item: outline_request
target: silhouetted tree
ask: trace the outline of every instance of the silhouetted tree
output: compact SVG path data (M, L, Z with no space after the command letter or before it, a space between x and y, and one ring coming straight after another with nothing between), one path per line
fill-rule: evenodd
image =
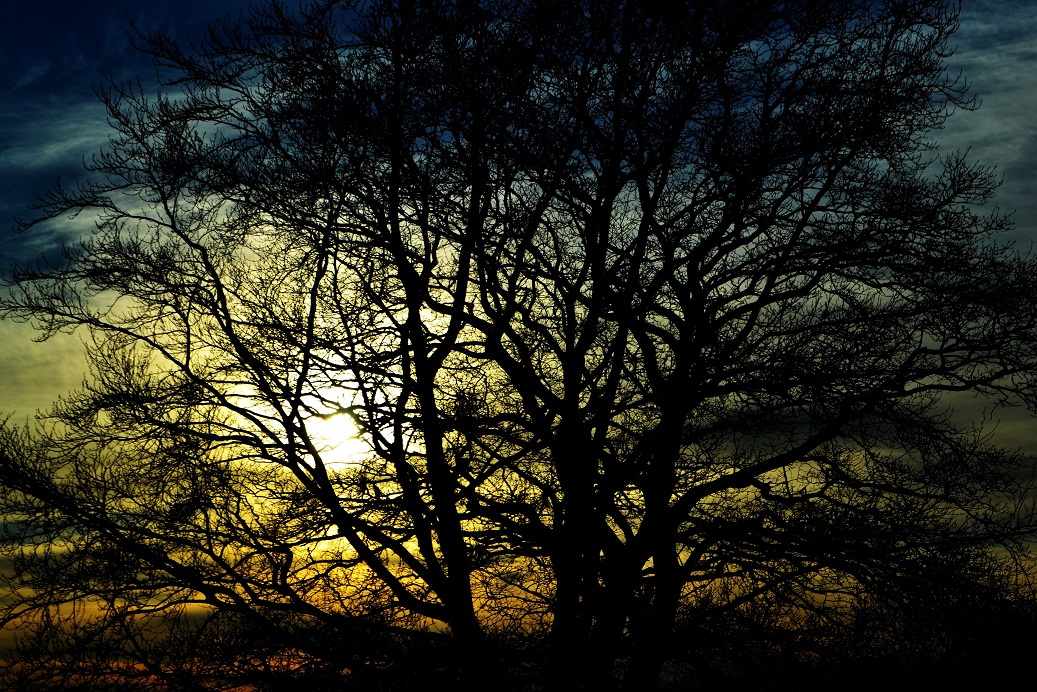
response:
M40 684L82 674L86 660L114 662L168 684L205 667L190 656L164 664L146 644L172 626L182 641L205 640L204 617L234 623L233 632L264 632L259 667L356 679L412 656L456 686L508 669L518 687L529 667L552 689L647 689L675 678L673 632L701 616L772 599L790 616L847 612L855 602L913 603L921 594L983 578L981 566L1011 564L1033 531L1026 497L1030 460L998 449L948 414L944 394L974 392L997 404L1037 404L1037 273L1033 262L991 238L1009 222L981 209L997 187L991 171L954 154L936 155L930 136L954 109L971 107L964 84L944 70L957 9L945 0L594 2L372 0L314 3L296 16L273 3L214 26L205 41L187 51L160 32L140 34L141 48L156 58L167 92L114 83L101 93L113 130L110 146L93 158L89 182L45 196L26 230L79 212L97 219L94 233L66 251L64 264L15 268L2 309L44 331L88 329L92 370L82 389L61 400L35 437L9 431L1 467L13 585L5 619L63 635L20 665ZM347 462L333 461L315 423L348 415L369 451ZM527 646L501 669L508 641Z

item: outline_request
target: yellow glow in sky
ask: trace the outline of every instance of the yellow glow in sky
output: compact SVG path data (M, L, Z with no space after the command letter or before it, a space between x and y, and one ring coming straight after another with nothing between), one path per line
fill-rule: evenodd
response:
M325 418L315 416L307 420L307 428L321 452L321 457L326 465L333 468L345 466L357 462L360 457L370 451L369 447L366 442L358 438L358 431L352 419L347 414L338 414Z

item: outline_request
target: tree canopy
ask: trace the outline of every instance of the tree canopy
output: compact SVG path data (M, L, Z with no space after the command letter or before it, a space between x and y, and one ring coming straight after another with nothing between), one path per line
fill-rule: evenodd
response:
M782 623L835 621L869 604L926 608L927 599L963 599L1013 580L1034 531L1028 485L1034 465L951 414L946 395L978 394L994 405L1037 405L1037 265L995 237L1010 224L992 205L996 176L962 155L936 151L933 137L953 110L972 106L965 83L945 70L958 12L945 0L743 0L668 2L494 0L318 1L294 14L275 2L213 25L204 42L184 48L160 32L138 34L139 47L156 59L164 90L114 82L99 92L112 126L111 144L91 160L87 182L43 196L25 230L84 213L97 224L59 263L13 268L0 307L7 317L32 320L47 334L84 328L93 366L82 388L59 401L33 434L8 427L0 447L4 551L10 559L3 619L23 629L24 656L9 672L38 686L114 678L167 686L274 685L277 676L403 685L408 667L467 686L505 669L516 687L651 690L726 665L700 638L714 617L772 606ZM348 419L364 446L343 459L322 424Z

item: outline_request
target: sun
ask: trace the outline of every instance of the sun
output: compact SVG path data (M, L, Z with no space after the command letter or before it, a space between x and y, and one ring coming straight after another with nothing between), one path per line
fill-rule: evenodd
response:
M307 428L319 451L325 465L331 467L341 467L358 463L361 457L370 452L370 447L359 436L359 431L351 418L346 414L340 413L328 417L314 416L307 420Z

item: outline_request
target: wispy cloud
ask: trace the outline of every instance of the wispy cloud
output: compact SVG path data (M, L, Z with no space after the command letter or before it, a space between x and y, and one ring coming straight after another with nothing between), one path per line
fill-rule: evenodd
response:
M63 220L21 235L11 235L7 228L14 217L31 216L28 206L40 195L53 188L57 179L70 186L85 177L83 162L106 145L110 132L103 107L88 89L78 100L51 98L21 101L17 113L0 106L0 121L5 125L0 131L0 231L2 239L0 246L0 273L10 261L24 262L46 254L53 256L63 243L74 241L90 230L92 222Z
M995 0L973 0L965 5L958 37L958 52L949 63L952 70L961 70L982 104L978 112L956 114L937 138L944 149L970 149L970 156L981 163L995 166L1004 177L1004 184L998 195L998 203L1004 210L1016 210L1016 239L1037 241L1037 117L1037 40L1037 3L1006 3Z
M14 90L19 90L36 82L46 75L51 70L51 62L48 60L43 60L31 65L20 74L15 76L11 89Z
M37 104L23 110L20 120L9 119L8 131L0 142L0 176L17 175L21 172L70 167L78 169L84 156L96 151L106 143L110 129L106 123L104 109L98 102L93 100L76 103L59 103Z

